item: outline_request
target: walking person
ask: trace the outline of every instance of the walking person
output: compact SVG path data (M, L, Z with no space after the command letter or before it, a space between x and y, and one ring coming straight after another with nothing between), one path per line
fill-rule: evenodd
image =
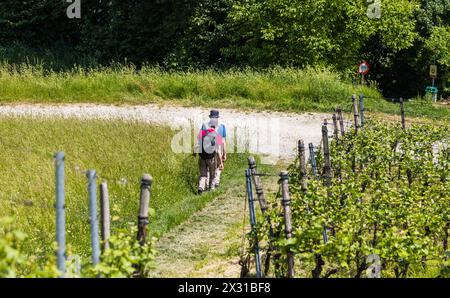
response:
M224 162L225 162L227 158L226 141L227 133L225 125L221 123L219 125L219 111L217 110L211 110L209 116L210 120L216 119L218 124L217 128L217 132L218 134L221 138L221 143L218 145L216 159L216 164L217 164L215 172L215 179L213 179L214 187L218 188L220 184L220 180L222 172L224 168Z
M202 194L206 189L214 190L217 183L216 178L216 169L219 164L217 160L217 154L219 146L222 144L222 140L221 136L217 133L216 128L218 125L218 120L214 118L211 118L208 124L209 128L203 125L201 130L197 138L196 144L194 148L194 155L199 153L199 169L200 173L199 177L198 194Z

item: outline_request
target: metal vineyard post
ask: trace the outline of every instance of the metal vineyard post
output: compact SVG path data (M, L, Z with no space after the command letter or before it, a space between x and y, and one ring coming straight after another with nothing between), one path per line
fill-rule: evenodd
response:
M249 205L250 221L251 225L252 233L253 234L255 243L254 242L255 255L256 271L256 275L257 279L262 277L261 266L261 262L260 258L258 238L257 231L255 230L256 224L256 216L254 207L254 203L252 187L251 176L251 172L248 168L245 172L246 178L246 182L247 196Z
M64 152L57 152L55 155L55 163L56 197L56 223L57 257L57 265L58 269L61 273L60 277L64 277L66 271L65 262L66 261L65 256L66 243L65 232L65 191L64 187L65 181L64 172L65 170L64 165L65 157Z
M90 222L92 253L92 263L95 265L99 263L100 259L100 252L98 224L97 203L97 195L96 174L95 170L89 170L87 173L88 183L89 205Z

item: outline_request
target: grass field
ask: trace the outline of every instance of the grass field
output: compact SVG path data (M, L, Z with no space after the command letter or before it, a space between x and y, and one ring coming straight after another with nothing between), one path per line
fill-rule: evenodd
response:
M328 70L303 70L275 68L263 71L244 70L240 71L206 71L166 72L156 68L144 68L138 71L132 67L124 67L97 69L74 68L70 71L60 72L47 71L42 67L2 63L0 67L0 103L88 103L121 104L170 103L192 106L210 106L245 109L288 111L298 112L309 111L329 112L341 105L347 112L351 111L350 99L352 94L364 93L367 112L398 113L398 106L382 98L381 94L374 88L355 86L340 79L337 74ZM440 108L420 100L416 100L406 105L406 116L437 118L450 118L450 109Z
M85 170L96 168L100 181L107 181L109 186L113 230L126 226L128 222L135 222L137 217L140 180L143 173L150 173L154 180L150 205L156 212L156 217L151 219L150 232L165 232L182 222L224 190L219 190L199 196L195 194L197 178L197 159L190 155L174 154L170 147L173 131L166 127L160 127L134 123L108 121L48 120L39 120L27 118L0 118L0 178L0 217L13 216L17 228L29 235L24 250L39 256L54 255L53 242L55 238L55 213L54 209L55 185L53 153L57 151L64 151L66 155L66 187L67 241L74 253L85 256L90 253L87 184ZM242 174L246 165L246 160L243 155L230 154L223 180L223 188L226 189L228 184L242 178Z

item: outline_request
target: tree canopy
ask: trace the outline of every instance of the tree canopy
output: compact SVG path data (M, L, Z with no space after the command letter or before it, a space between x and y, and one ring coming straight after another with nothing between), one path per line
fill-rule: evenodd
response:
M81 0L81 19L68 19L65 11L69 4L61 0L3 0L0 9L0 48L20 47L28 49L36 53L51 52L56 57L62 53L76 58L68 64L76 63L82 57L101 65L124 61L140 65L144 63L155 64L168 68L209 67L221 68L238 67L251 67L262 68L276 65L297 67L322 66L335 69L344 74L354 74L357 63L365 59L374 66L370 77L377 80L387 95L401 93L412 96L423 91L428 82L428 69L430 64L437 64L439 68L439 87L449 95L450 49L450 1L446 0L154 0L148 1L126 0ZM381 4L379 18L370 16L370 6Z

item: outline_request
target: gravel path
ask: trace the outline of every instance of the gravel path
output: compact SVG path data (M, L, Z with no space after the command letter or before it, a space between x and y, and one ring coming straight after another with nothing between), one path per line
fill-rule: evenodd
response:
M272 112L245 112L228 109L220 109L221 119L227 128L229 148L234 144L235 152L248 152L261 155L264 163L273 163L279 160L290 161L294 158L297 140L302 137L306 144L312 142L317 146L321 139L321 126L323 119L331 117L325 114L313 113L300 114ZM196 134L201 124L207 121L209 113L209 109L194 107L160 106L156 105L130 106L124 106L84 104L45 105L41 104L19 104L15 105L0 105L0 116L62 117L67 118L92 119L118 119L126 121L135 121L168 125L175 129L179 129L184 134L174 141L172 148L177 151L184 152L190 149L190 145L183 147L183 140L188 132L189 141L194 133Z

